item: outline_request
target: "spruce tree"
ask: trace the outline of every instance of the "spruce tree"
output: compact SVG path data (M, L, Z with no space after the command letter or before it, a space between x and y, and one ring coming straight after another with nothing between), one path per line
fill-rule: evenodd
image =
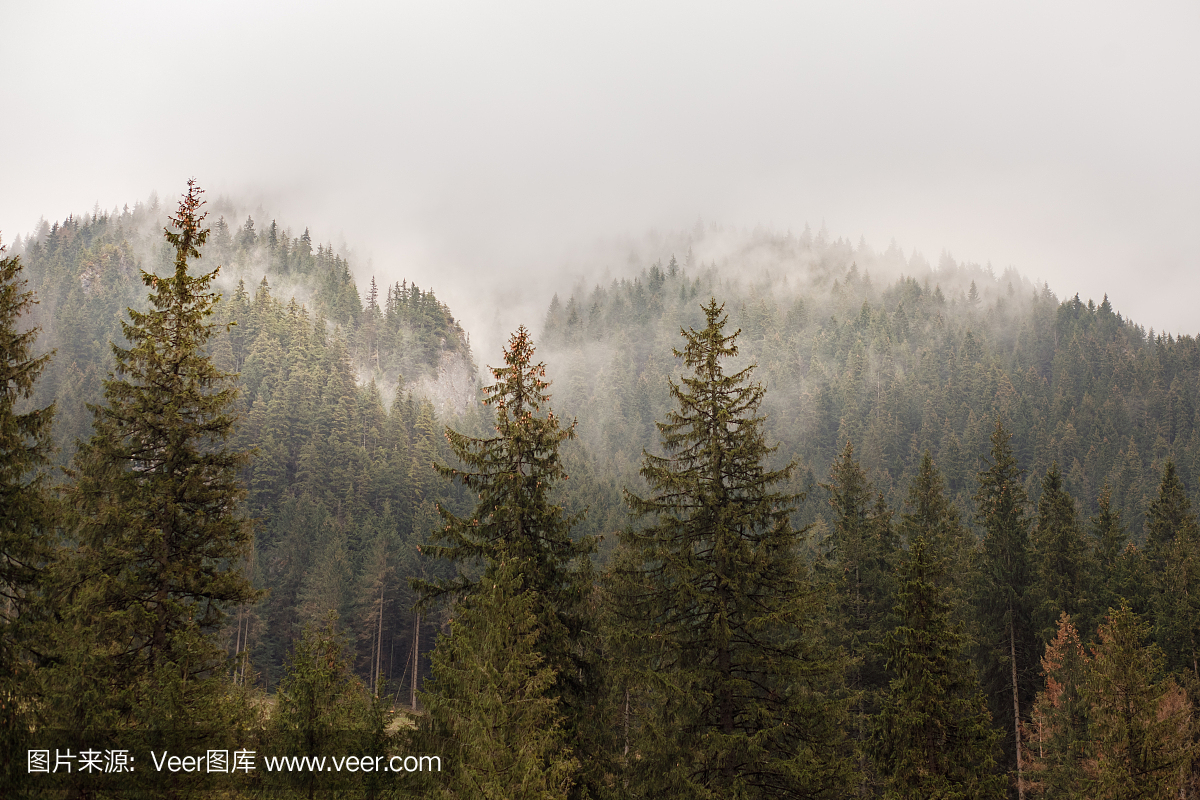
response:
M251 543L251 523L238 511L244 492L237 475L248 457L225 444L236 428L234 376L217 370L205 349L217 327L209 321L219 297L211 288L218 271L189 275L189 262L198 258L206 236L200 189L191 181L165 236L175 251L174 272L166 277L142 271L152 308L146 312L129 309L123 328L128 347L112 344L115 370L104 384L104 405L93 407L93 436L76 452L67 494L73 506L73 552L66 553L58 570L62 596L60 639L55 661L59 679L84 682L85 688L69 687L64 724L90 720L117 726L139 715L172 726L196 724L197 704L212 690L210 678L223 674L224 650L213 637L225 620L227 610L257 597L240 568ZM175 709L153 701L166 680L186 689Z
M668 386L677 406L659 426L663 456L644 452L641 471L650 492L644 497L627 490L629 507L648 524L622 532L623 552L612 590L629 631L643 705L637 710L641 731L629 763L628 790L634 796L753 798L842 797L847 790L849 765L844 754L845 702L829 689L842 667L818 636L820 608L799 552L801 538L789 522L797 497L782 490L794 465L771 470L766 463L775 449L767 444L759 412L765 388L749 379L753 366L726 375L724 361L737 355L736 333L726 335L724 309L713 299L703 307L708 324L701 330L681 331L687 343L674 354L683 360L685 375Z
M943 600L946 560L927 544L923 533L913 539L900 571L900 586L896 596L897 627L888 635L885 645L888 671L892 677L875 722L873 750L884 779L884 797L890 800L952 800L1000 800L1004 795L1004 777L994 773L998 732L992 728L986 700L964 649L963 637L950 620L950 604Z
M1195 679L1200 680L1200 527L1173 462L1169 460L1164 468L1158 495L1147 510L1147 557L1152 578L1155 640L1164 652L1169 670L1190 672Z
M36 381L49 360L49 354L32 355L38 329L19 330L19 321L35 302L33 293L26 290L19 256L0 257L0 778L21 765L16 760L25 715L29 709L25 648L30 640L31 603L37 597L41 569L51 556L51 510L41 469L47 462L53 446L50 437L53 407L18 412L18 404L32 397Z
M588 606L592 585L590 554L595 548L595 537L572 538L572 529L580 517L568 515L554 500L555 486L568 477L561 464L560 445L574 435L574 424L564 428L549 406L545 364L533 360L534 348L528 331L522 326L511 336L502 367L491 368L495 383L484 388L484 402L495 410L495 436L477 439L447 428L446 437L461 466L436 465L439 473L457 481L477 495L479 501L469 515L459 516L440 505L444 525L434 539L444 543L424 548L428 554L450 560L461 567L455 578L438 582L413 581L427 603L438 597L451 597L469 605L480 591L491 594L503 583L501 598L524 598L537 620L521 634L538 658L539 690L561 705L566 740L591 742L598 719L595 708L598 694L597 678L590 654L594 646L594 626ZM436 685L447 701L440 707L451 713L467 688L450 675L441 675ZM438 644L437 663L469 656L460 649L466 646L444 638ZM595 777L574 775L569 782L580 792ZM480 631L463 640L485 646L490 642ZM462 727L446 723L435 731L457 733ZM478 612L467 619L472 624L489 624ZM461 619L454 639L466 636ZM582 766L588 771L597 767L598 758ZM482 574L474 578L470 571L482 566ZM521 732L514 730L505 734L516 738Z
M497 800L567 798L579 777L580 765L565 734L562 706L553 694L559 675L539 651L539 596L520 590L527 561L512 557L496 567L477 590L457 604L448 636L440 639L433 655L434 678L421 695L434 745L440 748L446 775L438 777L434 797Z
M1049 641L1054 635L1059 617L1064 613L1082 620L1086 629L1091 627L1089 584L1093 572L1088 547L1076 512L1074 500L1066 490L1057 463L1053 463L1044 478L1032 540L1034 563L1034 581L1031 592L1031 604L1035 629L1042 641Z
M898 549L897 537L891 523L892 513L880 495L875 496L866 475L854 457L853 445L848 440L842 454L831 468L830 481L824 488L829 492L833 529L827 541L829 548L824 569L830 594L829 608L836 641L847 657L847 685L852 694L851 712L856 739L865 744L869 719L876 711L880 692L888 685L884 667L886 658L881 646L889 627L894 588L894 571ZM860 760L861 780L871 782L871 771L864 751Z
M927 544L945 563L945 568L940 571L941 588L944 592L943 599L950 603L955 614L960 613L956 607L965 603L963 584L972 553L972 542L962 522L959 512L947 495L944 478L933 461L931 454L927 450L923 455L916 475L910 485L899 527L900 534L908 543L923 535Z
M1010 734L1006 751L1014 770L1019 797L1025 797L1020 732L1022 708L1028 709L1034 695L1038 653L1031 615L1030 588L1032 581L1029 559L1029 525L1026 508L1027 498L1008 433L999 419L992 434L990 458L985 457L986 469L978 473L977 520L985 531L976 577L978 581L976 609L980 616L978 637L983 661L982 679L990 701L993 719Z
M1047 646L1041 661L1046 686L1037 696L1031 715L1030 738L1031 761L1028 772L1031 788L1045 797L1084 800L1087 796L1085 789L1092 749L1089 705L1086 697L1091 665L1076 628L1068 614L1064 613L1059 619L1055 637Z
M1163 676L1163 653L1149 641L1149 625L1124 605L1110 612L1098 632L1098 642L1093 649L1090 673L1085 692L1090 709L1093 773L1089 778L1085 796L1092 800L1124 800L1128 798L1173 798L1185 796L1182 783L1196 746L1192 742L1191 707L1184 692L1170 675Z
M1092 546L1097 564L1093 590L1095 599L1094 608L1098 610L1119 607L1123 597L1138 611L1141 607L1139 600L1145 593L1145 587L1136 582L1137 568L1141 553L1131 548L1122 521L1121 510L1113 506L1112 489L1106 482L1101 489L1098 499L1098 511L1089 519L1089 532L1092 538Z

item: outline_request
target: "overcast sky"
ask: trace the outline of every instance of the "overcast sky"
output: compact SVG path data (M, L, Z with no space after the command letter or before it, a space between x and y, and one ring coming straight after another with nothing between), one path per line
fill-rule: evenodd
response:
M1200 325L1200 3L705 3L221 2L73 3L0 1L0 229L6 242L47 220L145 199L152 190L174 198L192 175L208 190L262 203L285 223L312 226L319 239L344 239L372 258L375 273L431 285L471 326L487 314L486 306L466 306L468 294L536 276L540 293L594 240L709 221L800 230L806 222L883 250L893 237L904 250L1016 268L1062 295L1112 296L1117 308L1146 326L1195 334Z

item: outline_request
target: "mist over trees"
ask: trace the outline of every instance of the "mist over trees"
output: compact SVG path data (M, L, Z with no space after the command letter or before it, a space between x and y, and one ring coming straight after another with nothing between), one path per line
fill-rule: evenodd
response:
M196 201L164 240L158 201L48 224L0 260L0 469L5 741L19 747L40 728L122 731L206 720L242 731L258 746L336 755L351 731L355 747L440 753L447 769L399 784L374 775L342 787L365 796L694 797L975 796L1196 797L1194 701L1200 688L1200 526L1193 508L1200 482L1200 355L1195 337L1149 333L1102 302L1059 299L1017 275L942 258L938 266L828 237L698 228L655 244L679 248L643 268L562 294L500 353L475 354L449 307L405 279L360 289L344 253L218 202L204 222ZM318 780L277 788L256 777L236 790L316 792ZM497 366L481 388L475 359ZM171 339L180 368L155 344Z

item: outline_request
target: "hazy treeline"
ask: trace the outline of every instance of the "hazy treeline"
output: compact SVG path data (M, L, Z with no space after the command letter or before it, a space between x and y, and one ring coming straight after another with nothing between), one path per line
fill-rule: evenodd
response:
M935 271L917 255L907 260L893 247L883 254L806 232L798 237L755 232L724 246L708 263L693 257L658 262L636 275L555 298L546 314L542 342L555 379L557 408L581 419L580 436L603 468L630 478L669 401L664 377L678 370L670 349L679 341L679 329L698 322L698 300L713 294L725 300L733 324L742 329L740 363L755 363L767 389L768 432L781 443L780 459L797 458L802 488L822 482L845 441L851 440L875 483L893 505L899 504L925 450L932 452L961 511L969 511L972 480L996 417L1004 418L1014 434L1014 449L1026 472L1026 490L1037 499L1040 477L1056 462L1085 514L1095 513L1101 487L1107 482L1135 538L1141 538L1145 510L1167 459L1173 459L1193 499L1200 484L1200 406L1200 346L1194 336L1150 333L1117 313L1107 298L1086 303L1075 297L1061 302L1045 287L1037 288L1010 269L1002 274L944 257ZM757 268L733 272L741 258Z

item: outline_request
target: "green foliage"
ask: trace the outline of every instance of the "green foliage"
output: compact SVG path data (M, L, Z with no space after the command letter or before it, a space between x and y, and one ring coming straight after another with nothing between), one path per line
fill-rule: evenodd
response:
M891 523L892 513L880 495L872 498L873 491L862 469L854 458L853 445L848 441L842 455L834 464L827 489L833 516L833 530L826 541L829 548L823 576L830 593L827 607L837 644L847 657L847 685L853 694L851 711L856 739L865 744L870 719L878 710L879 694L887 685L883 641L892 624L890 616L895 586L894 572L899 542ZM867 761L860 762L862 780L869 780L872 771Z
M1026 513L1027 498L1008 433L999 419L992 435L990 458L985 457L986 469L978 473L977 518L985 532L976 572L976 611L978 615L983 684L990 699L993 719L1012 735L1006 748L1008 757L1016 769L1018 786L1022 783L1019 729L1023 707L1027 710L1034 697L1038 648L1032 617L1029 525Z
M1041 664L1046 681L1044 690L1039 692L1030 717L1030 738L1028 750L1032 757L1029 767L1030 788L1034 794L1073 800L1085 799L1093 732L1089 729L1090 709L1087 697L1091 663L1070 616L1064 612L1059 618L1055 637L1048 643Z
M0 754L0 780L22 767L17 758L29 712L30 684L28 650L35 634L31 630L43 567L51 555L53 514L42 469L52 452L51 429L54 407L22 411L18 405L32 397L36 380L44 369L50 355L32 355L37 329L21 329L21 319L36 301L26 287L19 257L0 257Z
M1034 627L1042 641L1049 641L1054 634L1058 618L1063 614L1082 619L1086 625L1092 621L1092 589L1090 585L1094 571L1091 554L1076 512L1074 500L1064 487L1060 470L1055 462L1044 478L1031 545L1034 577L1030 600L1032 608Z
M999 732L993 729L985 698L966 655L962 636L950 622L950 605L943 600L946 558L927 544L923 532L913 539L901 568L895 608L898 624L886 638L887 668L892 677L875 721L874 752L884 779L884 798L923 798L1004 798L1005 779L995 773L995 750Z
M1200 678L1200 571L1200 527L1172 461L1167 461L1157 497L1150 505L1147 514L1147 561L1152 575L1155 640L1166 655L1168 667L1173 671L1190 671L1193 678Z
M534 347L523 326L514 333L504 353L504 366L491 368L495 383L484 388L485 403L495 409L495 436L480 439L447 429L447 439L462 467L437 466L439 473L460 483L479 497L469 516L454 514L443 505L440 509L445 525L433 538L447 544L427 546L426 553L466 568L482 565L482 576L474 578L462 568L453 580L416 583L426 601L447 595L467 602L486 587L504 586L501 597L531 596L537 624L526 632L543 668L548 696L562 702L566 734L573 741L597 721L590 710L598 689L590 652L594 647L595 626L587 605L591 592L590 554L596 547L591 536L575 542L571 529L579 517L568 516L552 499L556 485L568 477L561 464L560 445L573 436L573 426L564 428L550 407L544 364L533 362ZM485 624L477 613L458 625L460 636L468 623ZM473 763L465 768L490 773L493 767ZM462 686L451 685L446 690L461 698ZM560 785L566 773L554 772L553 785ZM449 736L460 732L451 725L443 730ZM470 749L468 757L483 757L483 753ZM465 641L486 645L476 637Z
M1149 626L1126 606L1111 611L1099 630L1085 696L1090 705L1092 752L1096 765L1087 786L1087 797L1102 800L1132 798L1171 798L1181 796L1181 785L1194 749L1190 728L1191 708L1182 690L1171 677L1162 677L1163 653L1148 641Z
M930 453L926 452L922 457L918 471L910 486L899 528L905 541L910 542L919 536L924 537L930 549L946 562L939 574L946 601L950 603L956 615L962 614L957 607L965 603L964 582L975 546L963 524L958 511L947 496L944 478L934 463Z
M1060 617L1056 638L1048 645L1042 663L1046 679L1046 689L1039 694L1032 716L1030 752L1036 754L1031 771L1033 792L1051 798L1167 798L1187 796L1190 763L1195 747L1192 737L1192 710L1185 693L1172 677L1162 675L1163 653L1147 640L1150 627L1124 604L1109 611L1089 655L1085 650L1068 614Z
M225 655L212 637L224 622L226 611L257 596L239 567L250 550L251 524L238 512L243 491L237 475L247 456L226 445L237 421L232 411L236 390L231 376L217 369L205 349L217 326L209 321L218 297L210 288L217 271L190 276L187 268L206 238L199 189L192 182L166 235L176 252L173 275L162 277L143 271L143 283L152 288L150 312L131 310L124 329L129 348L113 345L116 373L105 382L105 405L94 407L94 435L77 451L67 495L73 506L71 551L62 553L57 578L62 603L57 641L61 692L94 693L94 710L78 703L62 724L79 724L110 709L119 719L133 713L153 689L140 683L169 666L202 702L205 679L220 674ZM77 680L94 688L81 692Z
M627 770L630 791L645 796L708 797L836 797L846 790L849 777L844 745L845 701L832 689L842 668L834 655L822 647L818 633L821 608L798 552L801 541L789 522L796 497L776 488L790 478L792 465L773 471L766 463L774 448L767 446L759 413L764 387L749 380L750 367L727 375L722 363L737 354L736 333L725 335L726 315L714 299L704 306L705 328L682 331L687 344L675 352L688 372L669 388L678 406L658 426L665 455L644 454L642 472L651 494L625 493L632 510L649 524L622 532L623 553L612 592L629 632L637 689L646 702L637 711L641 729Z
M435 677L421 697L428 714L423 724L447 765L447 776L440 777L430 796L450 798L483 798L490 800L566 798L579 778L580 763L573 751L574 740L565 733L562 705L556 697L557 671L547 661L538 640L545 624L540 620L542 595L520 589L527 582L523 570L537 567L516 555L496 566L474 591L457 604L448 635L441 637L432 657Z
M343 635L338 628L336 616L330 614L322 626L307 624L289 656L284 673L275 693L275 704L270 720L272 743L279 751L318 755L341 755L344 750L346 733L361 727L368 703L364 686L353 674L346 655Z
M1143 554L1130 544L1122 522L1121 510L1113 506L1111 487L1106 484L1101 490L1098 502L1098 512L1089 520L1089 530L1092 540L1091 545L1097 570L1094 577L1095 593L1094 609L1103 609L1119 607L1123 600L1136 610L1145 610L1144 596L1147 588L1140 574L1144 565Z

